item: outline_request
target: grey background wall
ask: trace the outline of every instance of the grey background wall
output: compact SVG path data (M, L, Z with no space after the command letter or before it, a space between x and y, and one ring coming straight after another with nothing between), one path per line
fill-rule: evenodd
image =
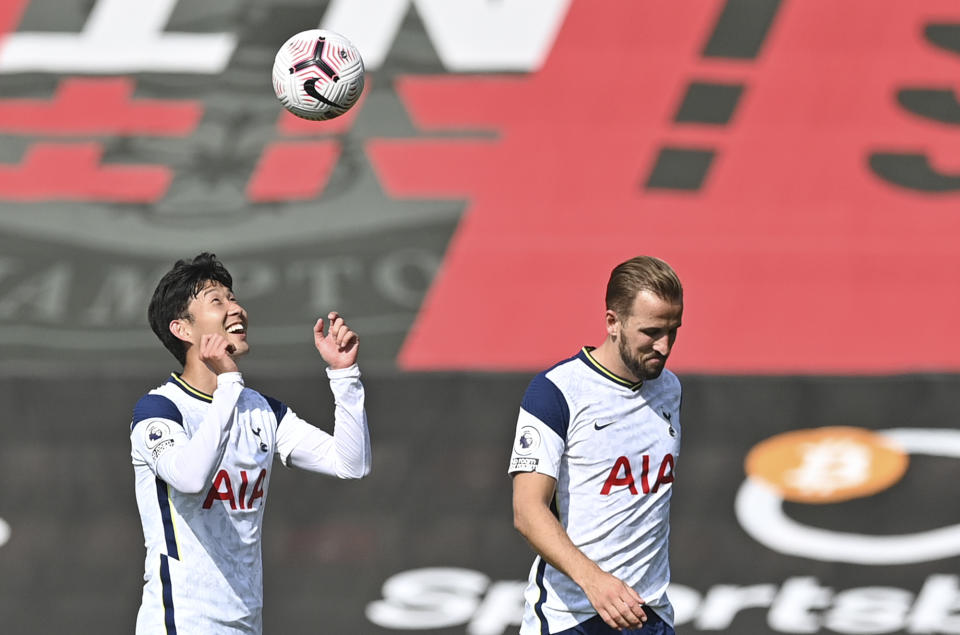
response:
M529 376L521 374L372 374L366 380L376 468L367 480L342 482L275 466L264 529L266 631L286 633L511 633L520 610L520 589L533 555L512 525L509 478L504 474L519 401ZM953 429L959 411L957 377L929 375L867 378L684 377L683 451L677 468L671 552L683 632L947 632L956 628L960 586L956 572L960 541L946 541L954 556L896 565L853 564L785 554L766 547L748 534L734 512L736 495L744 481L743 458L757 443L780 432L822 426L854 426L870 429ZM80 375L42 379L9 379L0 384L6 417L0 476L4 487L0 515L12 529L0 552L0 608L6 633L131 632L142 585L143 548L133 491L127 432L131 406L143 390L163 380L162 376L113 377ZM830 505L785 503L785 513L799 523L826 531L871 536L914 534L957 525L960 515L952 487L956 459L913 453L906 477L877 495ZM290 377L250 374L247 382L288 402L306 417L329 427L331 399L319 371ZM383 584L396 575L430 568L462 568L458 574L421 573L406 582L411 595L383 595ZM394 610L370 607L387 599Z

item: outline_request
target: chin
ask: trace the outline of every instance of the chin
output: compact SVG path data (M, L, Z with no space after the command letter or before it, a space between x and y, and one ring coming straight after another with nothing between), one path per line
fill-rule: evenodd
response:
M645 369L644 379L648 380L657 379L662 373L665 368L665 364L659 366L652 369Z

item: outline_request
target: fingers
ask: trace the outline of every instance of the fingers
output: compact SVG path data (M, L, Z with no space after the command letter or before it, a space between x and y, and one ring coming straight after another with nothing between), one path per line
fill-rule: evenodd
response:
M217 334L205 334L201 337L199 355L201 360L216 374L238 370L236 363L231 356L236 352L235 347L227 341L223 335Z
M643 626L647 619L647 617L640 603L620 599L613 604L598 612L607 625L613 628L622 629L638 628Z
M635 590L613 576L606 576L604 588L597 597L597 601L594 605L598 613L609 627L619 629L641 628L648 617L643 608L643 599L637 594Z
M643 602L637 595L637 600L633 600L633 599L625 601L626 609L630 613L623 616L629 621L631 627L641 626L647 619L647 615L643 608Z
M205 334L201 337L200 350L200 355L203 360L216 358L231 354L235 349L221 334Z
M326 337L342 351L352 345L358 338L355 332L350 329L340 315L337 312L333 311L328 314L329 328ZM318 321L315 331L319 328L322 334L323 323L322 319Z

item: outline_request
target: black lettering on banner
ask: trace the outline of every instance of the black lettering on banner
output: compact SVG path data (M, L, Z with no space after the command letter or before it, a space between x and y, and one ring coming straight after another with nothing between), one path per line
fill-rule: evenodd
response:
M759 54L779 9L780 0L727 0L708 41L702 52L702 57L747 60L755 59ZM657 158L645 184L646 189L659 189L689 191L699 190L703 185L717 150L713 148L690 149L666 144L659 149ZM719 126L729 125L746 85L741 83L723 83L700 80L691 82L673 119L676 124L692 123Z
M933 23L926 26L924 30L924 35L926 39L934 45L939 47L947 51L960 54L960 24Z
M663 189L696 191L701 187L714 157L714 151L709 149L696 149L669 147L665 147L660 150L658 158L645 186L649 189Z
M933 193L960 192L960 174L942 173L933 166L927 154L914 151L876 151L870 153L867 160L870 170L882 180L899 187L920 192ZM960 124L960 103L953 88L935 87L914 87L897 90L897 102L902 108L913 115L948 126ZM924 32L925 39L931 44L951 53L960 54L960 24L934 24L926 25ZM946 83L953 78L944 78Z
M870 155L869 164L872 171L881 178L889 183L908 189L927 192L941 192L960 191L960 174L943 174L930 165L929 159L925 154L909 153L889 153L875 152Z
M757 57L779 8L780 0L727 0L710 38L703 51L703 57L712 57L738 59L753 59Z
M953 90L949 88L943 89L930 89L903 89L897 92L897 102L905 109L918 116L948 124L960 124L960 105Z
M687 92L675 117L675 121L679 123L698 123L720 125L725 125L729 123L735 111L744 88L744 85L694 81L689 84Z

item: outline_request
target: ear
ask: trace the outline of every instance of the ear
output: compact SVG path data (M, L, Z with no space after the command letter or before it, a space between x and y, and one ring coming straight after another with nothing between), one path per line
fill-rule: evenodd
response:
M170 322L169 327L170 332L177 338L185 342L190 342L190 334L189 325L185 319L176 319Z
M606 328L608 334L611 338L615 338L619 336L620 326L620 320L616 313L612 310L608 309L605 314Z

